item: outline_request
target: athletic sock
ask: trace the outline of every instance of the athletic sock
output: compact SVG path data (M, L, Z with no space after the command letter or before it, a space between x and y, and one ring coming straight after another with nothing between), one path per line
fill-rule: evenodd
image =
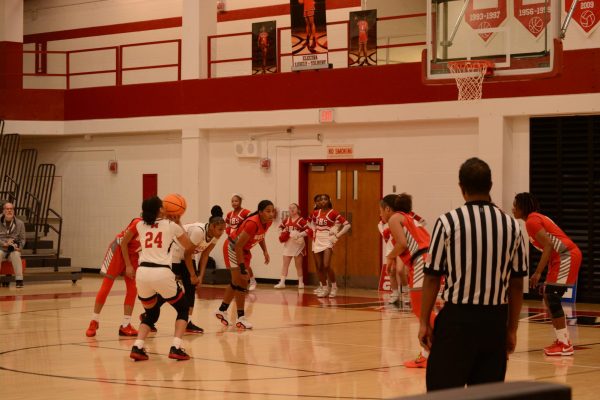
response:
M93 313L92 317L92 321L93 320L97 322L99 322L99 318L100 314L98 313Z
M122 324L121 325L122 327L126 327L130 324L131 320L131 315L124 315Z
M555 333L558 340L563 343L568 344L569 342L569 335L567 327L562 329L555 329Z
M408 294L409 292L409 287L407 286L402 286L401 289L402 293Z
M134 346L140 349L143 349L145 341L143 340L138 339L134 342Z
M281 276L280 283L285 283L287 277L285 276Z
M427 358L429 355L429 353L425 348L421 347L421 355L425 358Z
M334 281L331 285L332 289L335 289L333 288L337 289L337 283L335 282Z
M223 301L220 307L219 306L219 311L226 312L224 311L228 311L227 310L229 306L230 305L224 302Z
M245 315L245 311L243 310L237 310L237 313L238 319L244 316Z
M173 346L178 349L181 348L182 342L183 342L181 338L175 337L173 339Z

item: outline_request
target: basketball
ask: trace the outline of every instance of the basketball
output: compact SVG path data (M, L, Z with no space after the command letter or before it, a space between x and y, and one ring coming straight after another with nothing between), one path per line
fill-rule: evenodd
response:
M170 194L165 196L162 201L164 210L167 215L184 215L187 205L185 198L179 194Z

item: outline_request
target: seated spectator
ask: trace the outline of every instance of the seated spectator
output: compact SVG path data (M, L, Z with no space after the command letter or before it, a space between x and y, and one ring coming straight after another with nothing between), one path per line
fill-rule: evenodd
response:
M12 264L15 273L16 287L23 288L23 274L21 256L21 251L25 243L25 226L23 222L15 217L15 209L12 203L8 202L3 205L3 211L0 217L0 261L9 260Z

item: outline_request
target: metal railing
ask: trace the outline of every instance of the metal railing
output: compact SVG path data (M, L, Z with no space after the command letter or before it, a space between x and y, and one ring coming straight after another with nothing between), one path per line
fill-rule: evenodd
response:
M212 68L213 64L228 63L247 61L252 61L252 57L245 57L221 59L212 59L213 47L213 40L218 39L235 37L252 35L252 32L241 32L216 35L211 35L207 37L207 56L208 78L212 78ZM289 57L293 55L291 52L287 53L282 53L281 46L281 33L285 30L291 30L291 27L281 27L277 28L277 72L281 72L281 59L285 57ZM376 50L426 45L425 41L394 44L378 45ZM377 21L385 21L426 17L427 13L410 14L377 18ZM328 22L326 26L342 25L346 24L346 30L350 30L350 21L345 20L341 21ZM346 47L334 48L327 50L330 53L349 51L349 46Z
M53 230L57 235L56 264L55 262L54 270L58 273L58 268L60 256L61 241L62 235L62 231L63 219L61 215L51 208L48 208L48 215L53 214L58 220L58 228L51 224L46 222L44 229L46 236L49 230ZM48 221L48 218L45 219Z
M22 76L43 77L64 77L66 89L71 89L71 78L78 76L103 74L107 74L111 73L115 74L115 86L121 86L123 83L123 72L141 70L168 68L177 68L177 80L181 80L181 68L182 50L181 39L167 40L125 44L124 45L72 50L64 51L24 50L22 54L32 54L36 55L45 54L60 54L65 56L65 73L28 73L24 72ZM123 67L124 49L133 47L157 45L158 44L177 43L177 63L148 65L134 67ZM93 70L72 72L72 55L77 54L95 52L109 51L110 50L114 51L114 69Z

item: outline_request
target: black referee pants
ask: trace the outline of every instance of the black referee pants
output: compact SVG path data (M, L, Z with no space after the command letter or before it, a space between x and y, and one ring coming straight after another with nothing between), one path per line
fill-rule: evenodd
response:
M427 363L426 380L427 390L431 391L484 383L504 381L507 366L506 337L508 310L507 305L495 306L457 305L446 303L435 320L432 349Z

